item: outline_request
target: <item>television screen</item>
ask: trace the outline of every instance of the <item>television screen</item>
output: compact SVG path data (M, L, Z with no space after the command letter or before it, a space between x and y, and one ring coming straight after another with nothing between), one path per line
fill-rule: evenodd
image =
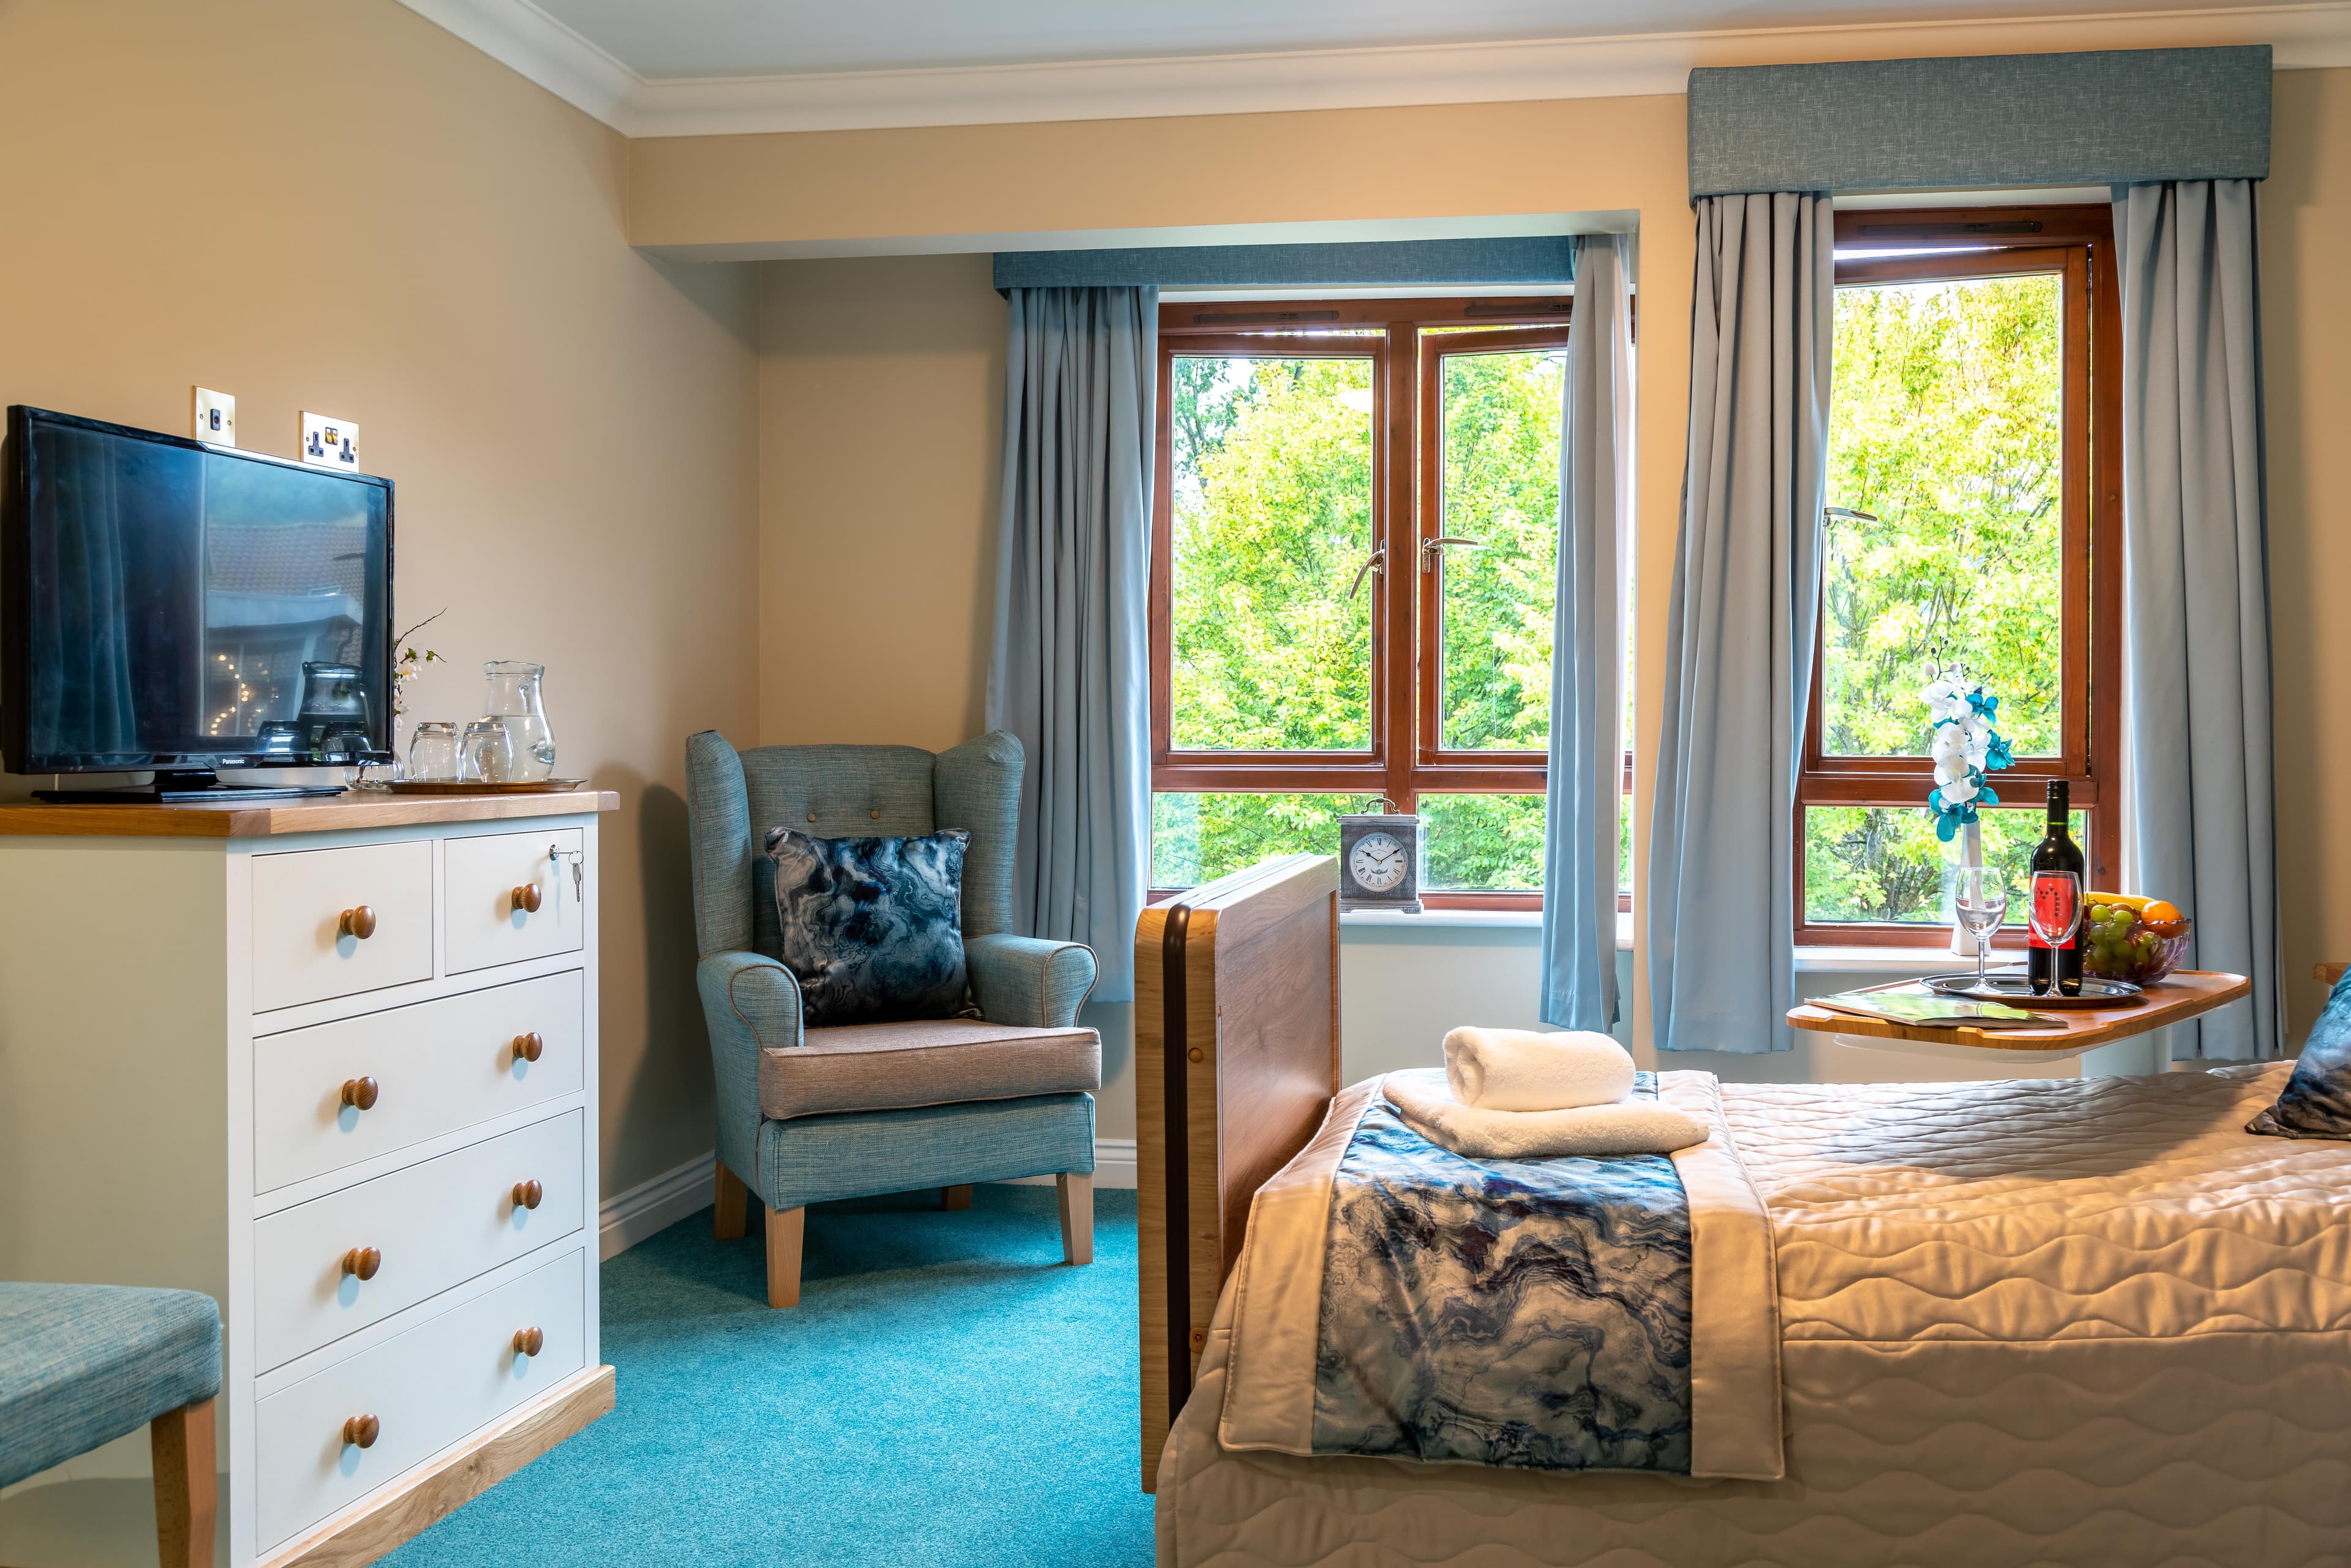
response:
M0 634L5 666L0 716L11 771L110 771L180 768L313 766L384 758L390 747L390 483L44 411L11 407L5 500L0 500Z

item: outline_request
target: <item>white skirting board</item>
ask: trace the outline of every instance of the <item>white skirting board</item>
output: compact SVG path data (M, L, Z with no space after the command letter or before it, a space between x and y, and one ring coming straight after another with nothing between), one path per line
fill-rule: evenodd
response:
M611 1258L713 1202L715 1155L702 1155L602 1201L600 1213L600 1257ZM1096 1187L1133 1189L1137 1186L1136 1141L1131 1138L1097 1138L1095 1182ZM1050 1175L1019 1179L1011 1185L1048 1185L1054 1180Z

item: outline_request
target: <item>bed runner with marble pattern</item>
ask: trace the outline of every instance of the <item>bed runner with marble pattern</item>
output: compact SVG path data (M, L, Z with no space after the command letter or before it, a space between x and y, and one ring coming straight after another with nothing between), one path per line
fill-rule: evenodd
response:
M1709 1141L1680 1155L1480 1162L1452 1154L1412 1132L1381 1098L1377 1079L1342 1092L1314 1141L1259 1191L1233 1286L1232 1362L1218 1431L1225 1447L1562 1471L1616 1470L1769 1479L1780 1474L1778 1340L1769 1235L1761 1204L1740 1167L1710 1074L1642 1074L1637 1092L1659 1095L1709 1124Z

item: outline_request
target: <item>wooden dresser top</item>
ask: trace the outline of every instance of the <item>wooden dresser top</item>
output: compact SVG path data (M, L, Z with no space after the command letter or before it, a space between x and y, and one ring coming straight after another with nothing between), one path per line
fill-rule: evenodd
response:
M0 805L0 835L248 839L289 834L573 815L618 810L617 792L582 789L567 793L469 796L409 796L351 792L341 796L177 804L134 803L91 805L29 802Z

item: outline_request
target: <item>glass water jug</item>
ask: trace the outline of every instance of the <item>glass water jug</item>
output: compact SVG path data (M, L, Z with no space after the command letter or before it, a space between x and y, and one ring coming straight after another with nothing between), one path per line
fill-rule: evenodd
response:
M488 687L484 716L505 727L512 742L513 782L538 782L551 778L557 753L540 695L544 665L522 661L488 662L484 667Z

